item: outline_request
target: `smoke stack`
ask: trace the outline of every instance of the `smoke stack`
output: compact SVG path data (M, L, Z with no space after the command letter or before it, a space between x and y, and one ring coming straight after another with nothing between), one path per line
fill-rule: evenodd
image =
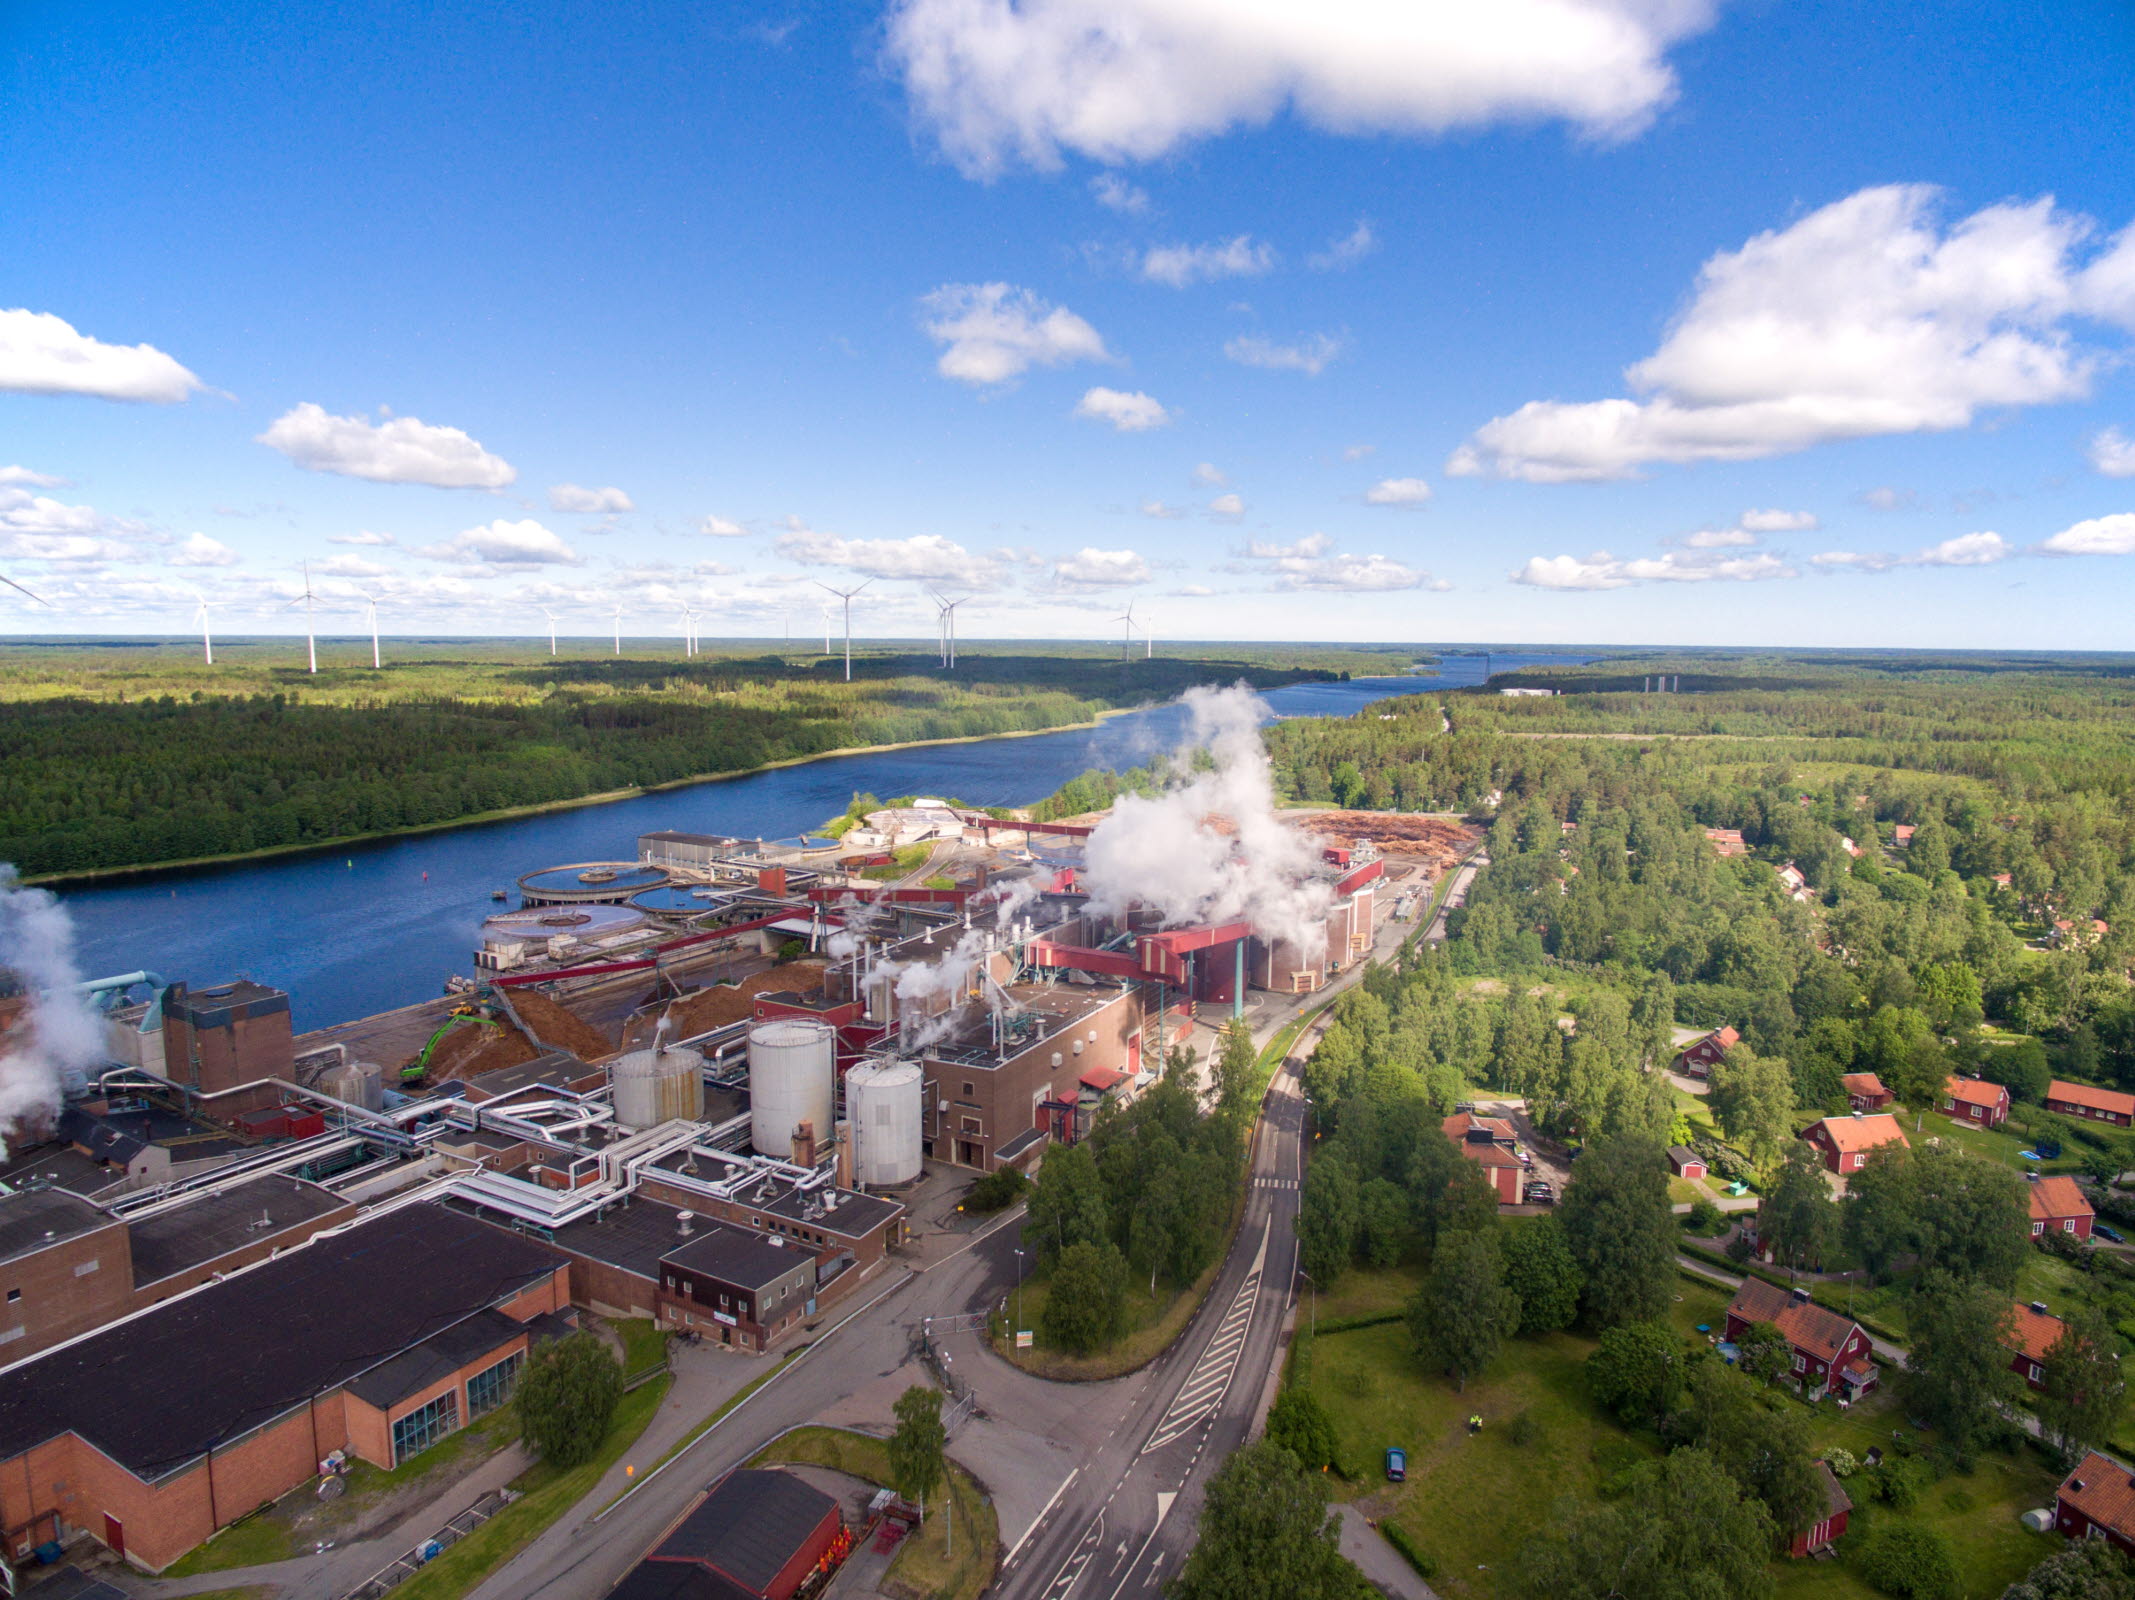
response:
M792 1144L792 1160L795 1165L803 1167L814 1167L816 1160L816 1137L812 1122L804 1119L795 1126Z

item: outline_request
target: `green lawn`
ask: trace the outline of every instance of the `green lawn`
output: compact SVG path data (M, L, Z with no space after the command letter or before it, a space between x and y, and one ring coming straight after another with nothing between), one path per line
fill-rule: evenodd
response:
M608 1318L608 1326L620 1337L623 1347L623 1369L626 1377L635 1377L666 1362L668 1335L657 1328L651 1318Z

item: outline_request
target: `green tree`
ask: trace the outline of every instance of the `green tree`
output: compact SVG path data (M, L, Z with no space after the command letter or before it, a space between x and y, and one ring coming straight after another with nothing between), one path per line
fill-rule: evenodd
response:
M1077 1243L1096 1245L1110 1239L1110 1222L1104 1187L1090 1144L1051 1144L1044 1153L1035 1187L1029 1198L1023 1233L1033 1246L1040 1264L1052 1262Z
M1275 1594L1290 1600L1357 1600L1364 1591L1362 1574L1339 1553L1337 1528L1328 1519L1330 1492L1323 1475L1307 1472L1295 1454L1265 1439L1230 1455L1209 1485L1199 1524L1197 1540L1183 1568L1167 1585L1168 1600L1260 1600Z
M1589 1144L1577 1163L1559 1212L1567 1243L1583 1277L1584 1306L1587 1319L1599 1329L1663 1316L1674 1289L1676 1232L1667 1190L1667 1171L1661 1146L1643 1139L1615 1139Z
M1490 1229L1441 1234L1435 1247L1430 1273L1407 1307L1407 1323L1420 1356L1454 1380L1457 1391L1495 1359L1504 1339L1518 1330L1520 1314L1519 1296L1506 1287L1494 1223Z
M1732 1477L1705 1451L1690 1446L1632 1470L1626 1492L1601 1503L1560 1498L1544 1529L1523 1546L1517 1567L1520 1591L1536 1600L1771 1600L1774 1582L1768 1554L1775 1542L1772 1521L1760 1503L1744 1496Z
M1841 1209L1843 1234L1868 1266L1881 1273L1898 1255L1915 1255L1921 1267L1988 1283L2011 1295L2029 1245L2028 1187L2012 1170L1968 1153L1953 1140L1911 1149L1882 1147L1849 1180L1849 1196Z
M1854 1559L1858 1571L1874 1587L1901 1600L1955 1600L1963 1592L1961 1571L1948 1538L1939 1530L1917 1522L1888 1520L1871 1529Z
M1074 1354L1088 1354L1117 1340L1123 1328L1126 1263L1115 1245L1082 1241L1067 1246L1054 1263L1038 1330L1049 1345Z
M1308 1387L1294 1383L1281 1392L1269 1410L1265 1435L1267 1441L1292 1452L1308 1471L1334 1466L1339 1460L1339 1436L1333 1420Z
M1225 1027L1220 1048L1213 1064L1214 1079L1218 1094L1218 1109L1223 1115L1250 1119L1252 1108L1248 1102L1258 1079L1258 1051L1254 1045L1249 1027L1243 1018L1235 1018Z
M1360 1253L1367 1264L1380 1269L1392 1267L1399 1261L1413 1230L1407 1196L1398 1185L1383 1177L1374 1177L1364 1184L1360 1193L1360 1225L1358 1239Z
M899 1494L923 1507L945 1474L946 1431L941 1416L941 1393L928 1385L909 1386L893 1405L895 1425L887 1445L893 1485Z
M1900 1384L1909 1411L1940 1433L1942 1446L1958 1461L1969 1460L1981 1442L2001 1423L2001 1414L2018 1403L2022 1382L2010 1369L2008 1351L2014 1324L2014 1307L2006 1292L1981 1281L1960 1279L1939 1271L1922 1272L1907 1301L1911 1342Z
M1567 1245L1561 1224L1554 1215L1545 1215L1509 1228L1502 1246L1506 1287L1518 1296L1520 1307L1519 1333L1527 1336L1569 1328L1577 1313L1582 1282L1580 1270Z
M1353 1259L1361 1220L1361 1195L1354 1169L1337 1149L1322 1150L1309 1164L1300 1194L1296 1226L1300 1242L1300 1259L1303 1270L1324 1288L1333 1284Z
M1780 1166L1777 1178L1757 1213L1758 1238L1780 1263L1800 1269L1819 1266L1838 1220L1820 1155L1804 1141L1794 1141Z
M2005 1590L2000 1600L2124 1600L2135 1591L2135 1565L2104 1539L2090 1539L2073 1544L2040 1561L2028 1574Z
M1781 1534L1791 1534L1809 1527L1821 1516L1824 1504L1822 1481L1814 1460L1805 1413L1790 1404L1773 1410L1745 1377L1718 1361L1703 1360L1692 1363L1686 1386L1688 1399L1680 1420L1687 1441L1709 1451L1740 1485L1762 1503Z
M1749 1377L1769 1384L1786 1375L1791 1369L1793 1357L1792 1346L1776 1325L1768 1322L1751 1324L1737 1341L1739 1369Z
M1649 1321L1622 1324L1603 1332L1596 1350L1585 1361L1586 1378L1596 1401L1630 1422L1656 1424L1667 1414L1683 1390L1685 1355L1682 1339L1664 1322Z
M622 1395L623 1376L619 1362L604 1343L591 1332L580 1332L533 1346L518 1376L514 1395L523 1436L539 1458L559 1468L570 1468L593 1458L605 1438Z
M1759 1165L1771 1164L1793 1141L1794 1096L1792 1076L1786 1060L1757 1054L1738 1043L1714 1065L1710 1075L1709 1103L1726 1137L1746 1146Z
M2103 1315L2091 1307L2072 1308L2064 1318L2065 1327L2045 1355L2045 1388L2037 1406L2044 1434L2066 1463L2074 1464L2085 1450L2106 1441L2120 1418L2125 1391L2118 1351L2118 1340Z

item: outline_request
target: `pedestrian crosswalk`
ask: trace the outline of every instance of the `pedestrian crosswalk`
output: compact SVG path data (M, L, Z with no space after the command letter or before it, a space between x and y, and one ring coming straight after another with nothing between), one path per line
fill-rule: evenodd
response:
M1260 1283L1260 1265L1257 1261L1231 1302L1208 1345L1145 1446L1144 1455L1166 1447L1212 1415L1220 1405L1238 1365L1250 1326Z
M1299 1185L1296 1177L1288 1177L1264 1175L1255 1178L1254 1187L1262 1189L1295 1191Z

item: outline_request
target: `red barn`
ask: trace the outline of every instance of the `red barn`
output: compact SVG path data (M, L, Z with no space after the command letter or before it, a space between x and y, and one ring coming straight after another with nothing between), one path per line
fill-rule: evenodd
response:
M2014 1328L2009 1343L2012 1352L2011 1369L2035 1390L2043 1390L2045 1383L2047 1354L2065 1329L2065 1322L2048 1314L2043 1301L2016 1305Z
M2050 1233L2062 1233L2083 1241L2090 1240L2096 1215L2074 1179L2066 1174L2035 1178L2028 1193L2032 1235L2036 1240Z
M1952 1074L1946 1081L1941 1108L1947 1115L1985 1127L1998 1127L2008 1116L2011 1103L2010 1093L2005 1086Z
M1852 1504L1848 1495L1825 1461L1816 1462L1823 1493L1823 1509L1818 1521L1794 1536L1790 1543L1789 1554L1797 1558L1807 1557L1837 1541L1847 1530Z
M1834 1387L1843 1398L1852 1399L1875 1388L1880 1383L1870 1338L1852 1319L1811 1302L1805 1289L1792 1291L1754 1277L1746 1279L1726 1311L1726 1336L1731 1341L1739 1341L1755 1323L1773 1323L1794 1350L1793 1373L1806 1394Z
M1728 1025L1695 1041L1678 1054L1674 1060L1674 1070L1681 1074L1701 1079L1709 1076L1710 1069L1741 1039L1736 1029Z
M2056 1114L2108 1122L2124 1127L2135 1125L2135 1094L2122 1093L2052 1079L2044 1101L2045 1109Z
M2128 1556L2135 1557L2135 1479L2127 1467L2094 1450L2059 1486L2056 1496L2056 1527L2066 1538L2103 1537Z
M1668 1156L1671 1169L1676 1176L1689 1180L1703 1180L1707 1175L1707 1163L1688 1147L1678 1145L1669 1147Z
M1886 1109L1895 1097L1880 1081L1879 1077L1871 1072L1843 1074L1841 1081L1852 1110L1867 1112L1877 1112Z
M1808 1126L1800 1136L1819 1150L1828 1169L1842 1175L1859 1170L1873 1150L1892 1143L1909 1148L1909 1142L1895 1117L1887 1113L1867 1114L1857 1112L1849 1117L1828 1117Z

